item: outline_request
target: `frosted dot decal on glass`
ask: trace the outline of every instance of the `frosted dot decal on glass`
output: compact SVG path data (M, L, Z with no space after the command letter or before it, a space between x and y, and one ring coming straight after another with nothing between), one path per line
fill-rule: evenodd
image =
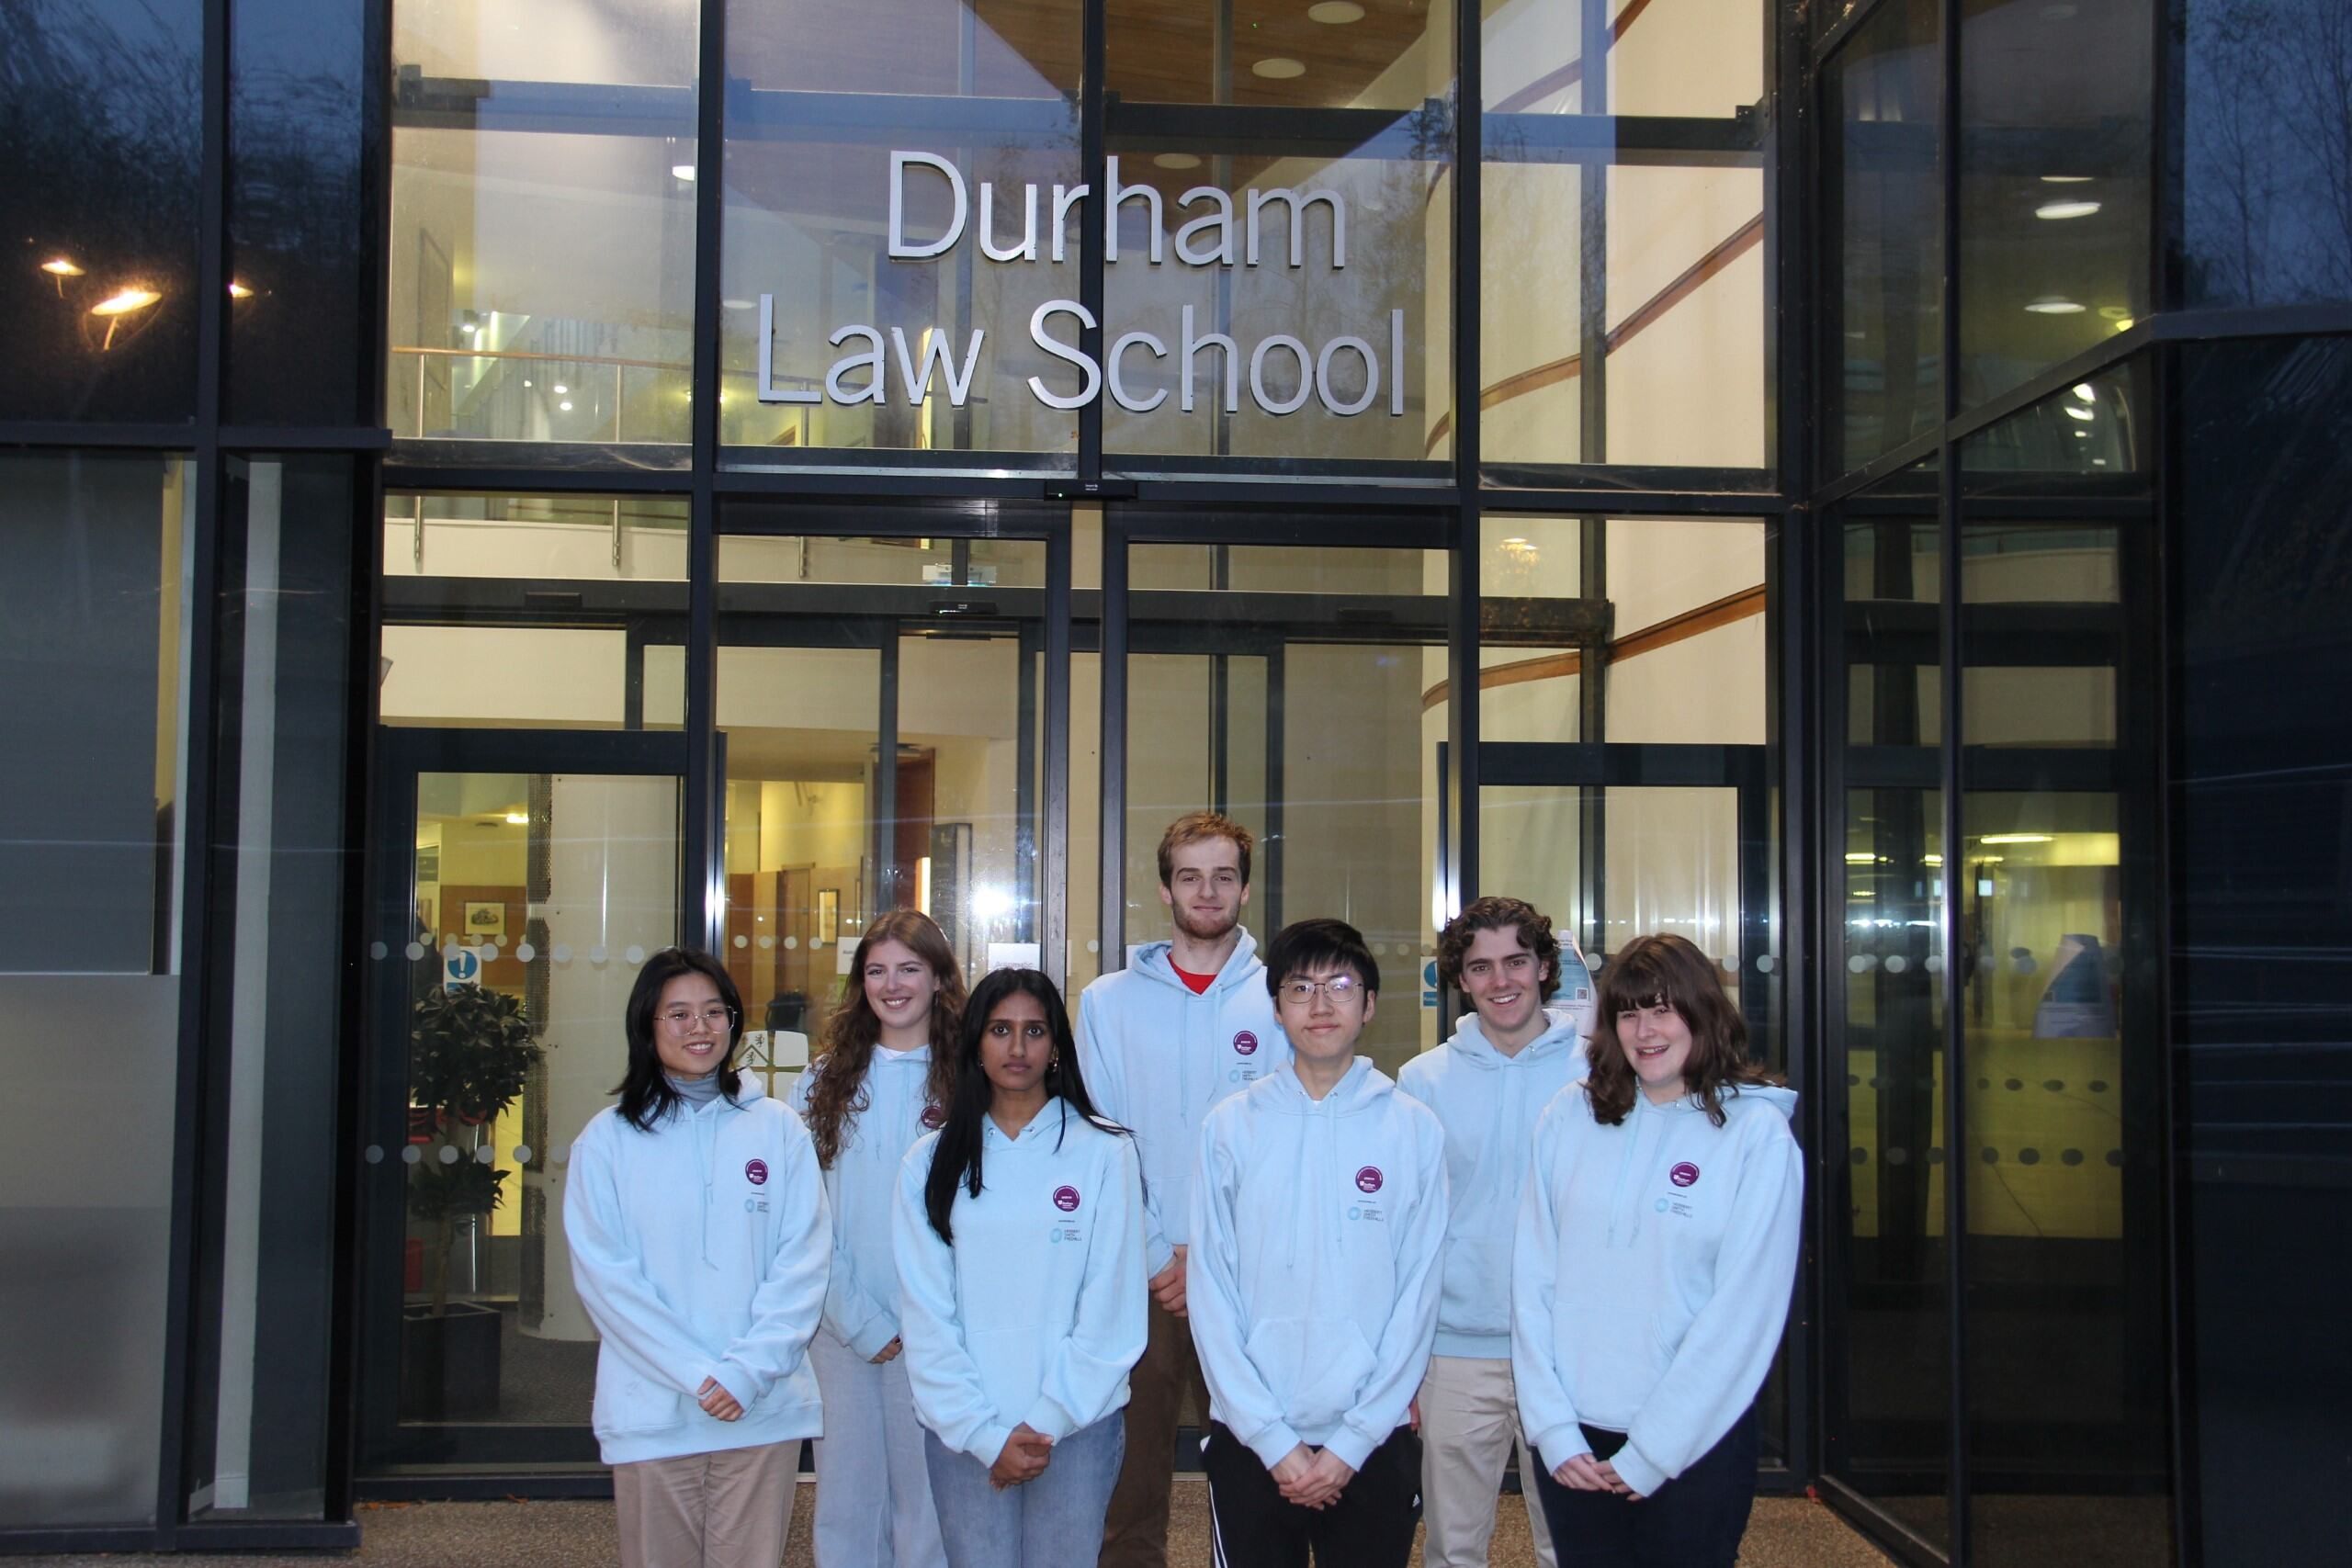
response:
M572 959L572 951L568 943L559 942L552 947L550 956L555 963L560 964L568 964Z
M737 934L732 940L732 945L739 950L747 949L750 944L750 940L746 935Z
M646 956L646 951L640 946L632 944L626 949L624 955L626 963L632 966L641 965Z
M424 958L425 950L422 942L413 941L405 945L404 955L409 962L418 962Z
M798 946L798 939L794 936L786 936L783 941L783 945L786 951L796 951Z
M1867 973L1876 965L1877 961L1874 956L1868 954L1856 954L1849 959L1848 966L1850 972L1858 975Z
M500 944L495 941L485 940L481 948L481 959L485 964L496 961L500 955Z
M1721 958L1720 963L1722 968L1727 973L1736 974L1740 966L1736 953L1727 953Z
M386 959L389 953L387 944L380 941L371 943L369 950L370 957L375 960L379 961Z
M564 1145L557 1147L553 1152L552 1157L554 1162L559 1165L568 1164L571 1145Z
M519 1165L527 1165L533 1158L534 1151L529 1145L517 1145L513 1152L513 1160Z
M1755 969L1760 974L1770 974L1777 968L1776 959L1771 954L1761 954L1755 961Z
M382 1163L386 1153L380 1145L370 1144L365 1150L364 1158L369 1165L377 1165Z
M441 949L441 953L444 959L455 959L463 950L461 946L452 936L445 940Z
M402 1149L401 1156L404 1164L416 1165L422 1161L422 1150L412 1144Z
M606 948L601 943L592 947L587 954L590 964L601 965L607 962L608 955Z
M1909 965L1907 958L1900 954L1894 954L1886 958L1884 967L1889 974L1901 974L1906 971Z
M775 945L775 939L773 935L763 933L758 940L758 944L761 950L765 951L772 950Z
M437 1157L444 1166L456 1164L459 1157L459 1152L453 1145L444 1145L439 1148Z
M1086 944L1086 951L1091 954L1100 953L1100 943L1099 939L1090 939Z
M1924 961L1924 966L1928 973L1933 974L1941 973L1944 966L1944 961L1940 955L1930 954Z
M517 943L514 955L518 961L527 964L533 962L537 955L537 952L533 944L527 942Z

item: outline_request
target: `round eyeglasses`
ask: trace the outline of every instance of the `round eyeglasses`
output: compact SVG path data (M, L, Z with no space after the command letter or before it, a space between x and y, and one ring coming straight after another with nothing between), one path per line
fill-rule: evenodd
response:
M1295 1005L1309 1006L1318 995L1336 1004L1342 1004L1355 998L1364 990L1363 983L1353 975L1339 975L1321 980L1294 979L1283 982L1279 989L1283 999Z
M715 1005L697 1011L684 1008L674 1008L657 1013L656 1017L662 1025L675 1032L685 1032L698 1024L718 1031L731 1030L737 1016L735 1010L723 1005Z

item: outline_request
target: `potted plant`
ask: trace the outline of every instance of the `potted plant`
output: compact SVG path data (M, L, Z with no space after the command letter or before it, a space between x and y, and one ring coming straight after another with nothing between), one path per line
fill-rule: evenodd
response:
M492 1413L498 1404L501 1314L479 1303L448 1301L450 1259L460 1223L477 1225L502 1204L505 1176L487 1157L496 1118L521 1095L530 1069L542 1056L519 1002L510 997L469 985L434 990L418 998L412 1009L410 1099L417 1121L431 1125L443 1143L410 1169L406 1203L411 1219L434 1227L428 1253L431 1300L404 1309L401 1406L404 1418L431 1420Z

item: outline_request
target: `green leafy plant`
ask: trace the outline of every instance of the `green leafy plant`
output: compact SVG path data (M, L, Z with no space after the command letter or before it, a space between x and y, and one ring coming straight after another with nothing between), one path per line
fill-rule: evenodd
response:
M412 1008L410 1099L414 1109L432 1112L435 1125L459 1156L452 1162L429 1157L411 1169L407 1205L411 1217L435 1226L432 1302L436 1314L447 1311L448 1267L458 1219L490 1213L502 1204L505 1173L479 1157L486 1130L522 1092L531 1067L543 1057L543 1049L533 1042L522 1006L514 998L470 986L425 994Z

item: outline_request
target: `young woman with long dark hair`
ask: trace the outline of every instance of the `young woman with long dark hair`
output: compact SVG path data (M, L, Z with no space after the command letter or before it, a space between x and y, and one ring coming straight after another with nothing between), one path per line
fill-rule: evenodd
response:
M1129 1371L1144 1350L1147 1334L1140 1168L1132 1137L1098 1115L1086 1089L1062 998L1049 978L1035 970L997 970L979 982L965 1010L957 1086L942 1129L910 1150L900 1176L894 1227L910 1382L923 1427L932 1488L951 1568L1088 1567L1097 1562L1110 1495L1120 1469Z
M1588 1076L1557 1094L1539 1122L1512 1254L1512 1369L1524 1427L1540 1457L1536 1483L1560 1562L1676 1568L1733 1568L1752 1505L1758 1450L1754 1403L1782 1336L1798 1254L1804 1169L1791 1125L1796 1098L1746 1055L1746 1029L1711 960L1684 938L1666 933L1633 940L1603 969Z
M956 1078L955 1051L965 989L956 957L935 922L917 910L893 910L872 922L857 943L839 1003L825 1030L823 1051L794 1088L793 1103L808 1125L835 1216L834 1254L822 1328L810 1352L824 1399L825 1433L816 1446L817 1494L812 1532L817 1568L940 1568L945 1562L929 1487L920 1428L902 1362L897 1280L890 1238L891 1212L900 1164L910 1145L942 1121Z
M726 969L707 955L671 948L651 955L639 972L625 1013L629 1058L617 1105L598 1111L574 1143L566 1173L563 1219L577 1289L601 1337L593 1416L605 1461L613 1466L622 1563L629 1568L775 1568L788 1526L802 1440L820 1430L820 1394L806 1355L824 1302L831 1243L827 1198L810 1141L799 1120L733 1066L743 1012Z

